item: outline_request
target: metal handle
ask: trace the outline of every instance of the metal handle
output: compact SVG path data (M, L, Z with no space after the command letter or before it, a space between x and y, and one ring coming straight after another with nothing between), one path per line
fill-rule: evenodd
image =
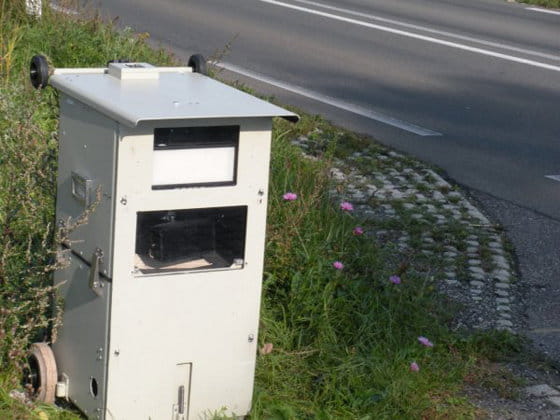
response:
M97 296L102 296L102 284L99 279L99 269L101 260L103 256L103 251L97 247L92 256L90 271L89 280L89 286L92 290Z
M179 414L184 414L184 399L185 387L181 385L178 390L178 410Z

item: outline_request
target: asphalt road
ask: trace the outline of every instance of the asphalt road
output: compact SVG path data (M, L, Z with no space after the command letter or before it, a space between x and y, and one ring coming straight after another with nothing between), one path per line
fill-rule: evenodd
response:
M451 178L470 189L492 215L505 226L516 248L524 281L527 285L528 331L545 352L560 361L560 269L558 254L560 225L560 14L539 12L522 5L493 0L235 0L106 0L99 5L106 14L120 17L120 24L151 33L152 39L169 47L183 59L196 52L220 59L226 77L237 78L265 93L272 93L285 102L300 106L354 130L367 133L384 143L443 168Z

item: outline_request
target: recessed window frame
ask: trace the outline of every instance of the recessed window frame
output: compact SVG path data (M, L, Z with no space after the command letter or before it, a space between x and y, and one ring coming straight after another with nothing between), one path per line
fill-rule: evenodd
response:
M152 185L152 190L165 190L181 188L209 187L232 186L237 185L240 129L240 125L218 125L216 126L194 126L172 127L162 127L154 128L154 139L153 148L154 152L165 150L183 150L209 148L234 148L233 176L231 180L187 183L163 184ZM170 133L181 132L184 129L184 141L168 141L165 145L165 139L170 137Z

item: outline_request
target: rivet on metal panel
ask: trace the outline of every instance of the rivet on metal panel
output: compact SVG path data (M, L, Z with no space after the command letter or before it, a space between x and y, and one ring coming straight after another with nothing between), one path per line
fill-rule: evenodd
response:
M253 342L255 338L254 335L255 334L249 334L248 338L248 342L251 343Z
M259 189L258 194L259 196L263 196L264 195L264 191L263 189Z
M103 348L101 347L100 346L97 350L97 355L96 359L99 360L103 360Z
M84 146L84 149L87 149L87 144L84 144L83 148Z
M124 197L122 197L120 201L120 202L122 205L126 205L127 204L127 200L126 196Z
M118 348L114 350L114 354L115 356L119 356L120 354L120 348L119 350Z

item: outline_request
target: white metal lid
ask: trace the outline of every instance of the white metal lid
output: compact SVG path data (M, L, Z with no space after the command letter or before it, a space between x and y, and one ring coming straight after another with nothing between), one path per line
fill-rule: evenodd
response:
M111 63L109 71L102 69L74 69L62 69L51 76L49 83L59 90L127 126L136 126L143 121L184 120L225 118L272 117L278 116L294 122L300 119L296 114L240 91L201 74L191 72L189 68L163 68L153 67L144 63L128 63L124 69L122 64L116 66Z

